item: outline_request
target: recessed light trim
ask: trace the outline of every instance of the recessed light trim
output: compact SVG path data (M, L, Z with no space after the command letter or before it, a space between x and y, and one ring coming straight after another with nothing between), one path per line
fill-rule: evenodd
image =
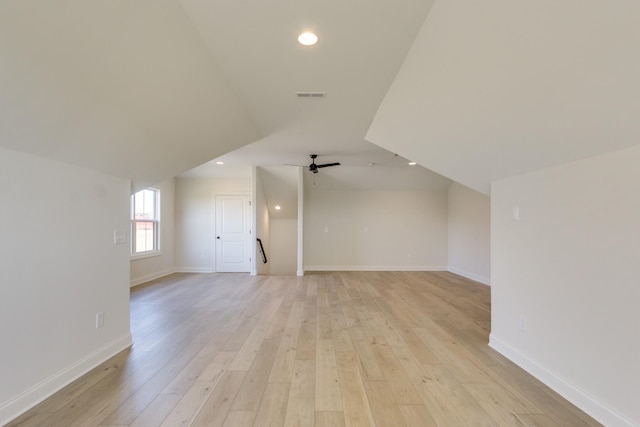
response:
M280 210L282 208L278 205L276 205L275 208L276 210Z
M219 165L224 165L224 162L220 161L217 161L216 164Z
M310 46L315 45L318 41L318 36L315 34L311 32L304 32L298 36L298 42L301 44L305 46Z
M413 166L417 164L416 162L409 162L408 164L411 166Z

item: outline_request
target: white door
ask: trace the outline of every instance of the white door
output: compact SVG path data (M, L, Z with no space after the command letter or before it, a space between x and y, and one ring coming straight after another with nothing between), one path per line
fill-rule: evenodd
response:
M216 272L250 272L251 258L251 205L250 196L216 196Z

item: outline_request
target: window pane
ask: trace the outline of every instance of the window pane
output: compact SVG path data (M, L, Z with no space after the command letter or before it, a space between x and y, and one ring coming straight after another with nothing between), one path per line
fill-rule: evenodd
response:
M135 231L136 235L135 239L136 245L135 252L139 252L152 251L155 249L155 223L150 221L135 221Z
M159 250L158 222L159 216L159 190L152 188L148 188L135 193L132 197L132 240L131 253L134 254L155 251Z
M134 207L134 219L156 219L156 205L155 200L156 192L152 190L145 189L135 194Z

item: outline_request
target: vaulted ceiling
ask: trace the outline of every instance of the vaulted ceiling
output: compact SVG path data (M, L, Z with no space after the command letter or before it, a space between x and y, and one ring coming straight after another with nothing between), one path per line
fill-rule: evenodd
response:
M267 2L242 0L57 0L3 0L0 7L0 145L132 179L137 189L186 171L211 159L222 158L231 164L250 164L268 167L308 163L310 153L322 154L325 162L340 161L345 167L323 170L324 184L331 187L420 183L421 188L446 188L450 178L487 194L493 180L636 144L640 123L635 117L640 109L639 4L631 0L600 1L540 0L526 2L449 0L347 1L272 0ZM302 47L295 39L303 30L315 30L321 41L314 47ZM296 92L327 92L324 99L297 99ZM405 169L404 160L413 159L425 168Z
M259 135L248 115L229 86L228 82L179 3L174 0L97 1L63 0L52 2L40 0L10 0L0 2L0 144L6 148L24 151L132 179L138 188L157 182L257 139Z
M366 136L369 141L409 157L430 169L488 195L492 181L634 145L640 143L640 24L640 3L633 0L542 0L528 1L492 0L488 1L444 0L435 3L378 112Z

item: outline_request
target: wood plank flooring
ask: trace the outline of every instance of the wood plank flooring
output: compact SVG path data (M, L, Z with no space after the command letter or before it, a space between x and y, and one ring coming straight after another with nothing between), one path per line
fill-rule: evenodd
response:
M487 346L490 324L490 288L449 273L413 272L352 272L344 273L313 273L301 278L290 276L250 276L243 274L177 274L131 289L131 326L135 347L122 352L9 424L13 427L138 426L191 426L224 427L303 426L330 427L375 426L379 427L450 426L598 426L598 423Z

